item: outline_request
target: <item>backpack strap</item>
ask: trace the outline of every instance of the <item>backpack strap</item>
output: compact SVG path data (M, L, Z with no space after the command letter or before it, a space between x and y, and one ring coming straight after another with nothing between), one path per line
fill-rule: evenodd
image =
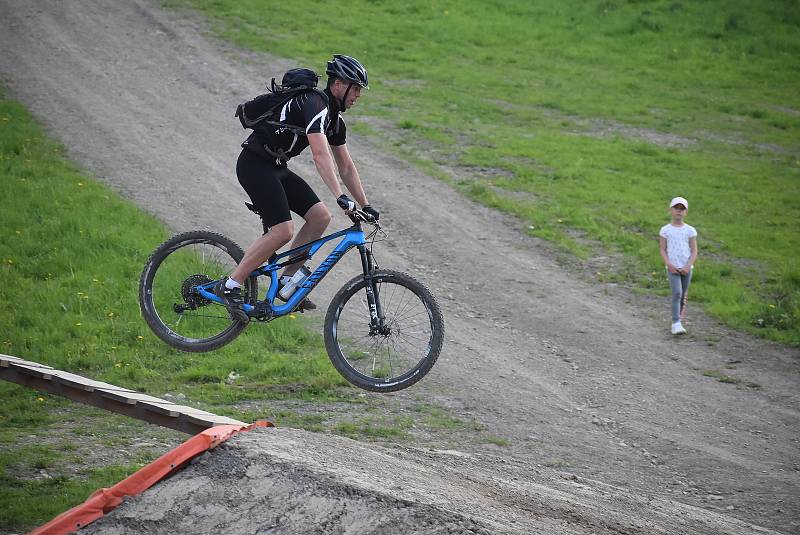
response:
M329 97L325 92L315 87L305 85L286 88L276 85L273 78L271 91L239 105L234 116L239 118L243 128L263 132L271 140L274 130L266 127L274 127L284 129L298 136L306 136L306 128L278 121L273 119L279 110L283 106L294 97L313 91L322 97L330 114L332 110ZM289 159L284 150L280 148L274 149L267 144L258 144L268 156L275 159L275 163L285 167ZM338 114L335 121L338 128Z
M263 124L282 127L300 135L306 135L303 128L272 120L271 119L281 107L294 97L312 91L323 97L325 103L329 108L329 98L325 92L315 87L307 86L297 86L290 89L270 92L238 105L234 116L239 118L244 129L254 129Z
M268 145L264 144L265 145L261 145L265 152L273 158L274 156L276 164L285 167L289 160L284 150L280 148L276 150L271 149Z

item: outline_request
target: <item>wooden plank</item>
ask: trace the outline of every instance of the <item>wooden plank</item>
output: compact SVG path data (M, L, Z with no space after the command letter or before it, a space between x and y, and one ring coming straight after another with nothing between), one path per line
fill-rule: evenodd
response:
M192 434L196 434L210 427L223 424L244 425L248 424L234 419L187 406L181 405L152 396L99 381L95 381L82 376L8 355L0 354L0 378L39 390L61 396L83 403L121 414L141 419L147 422Z
M216 415L210 413L202 417L190 415L185 415L186 418L192 422L212 427L215 425L223 425L227 424L240 425L244 423L228 417Z
M48 370L44 369L18 365L16 364L12 364L12 368L16 369L20 373L24 373L24 374L48 380L52 379L53 375Z
M30 366L50 369L52 370L53 368L49 366L42 364L18 358L10 355L0 354L0 362L13 363ZM2 366L6 367L7 363Z

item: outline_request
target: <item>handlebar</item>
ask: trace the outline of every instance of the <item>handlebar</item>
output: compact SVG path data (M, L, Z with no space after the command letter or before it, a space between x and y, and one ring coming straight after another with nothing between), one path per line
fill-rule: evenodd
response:
M359 224L365 222L372 224L379 228L381 227L378 222L371 214L367 213L360 209L358 209L351 211L345 211L345 213L351 220L355 224Z

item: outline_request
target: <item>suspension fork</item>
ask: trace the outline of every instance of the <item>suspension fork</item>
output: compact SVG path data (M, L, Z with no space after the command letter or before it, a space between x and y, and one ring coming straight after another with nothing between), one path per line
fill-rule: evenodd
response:
M376 286L373 277L376 267L372 254L363 244L358 246L361 259L364 276L366 284L365 288L370 312L370 334L383 333L385 317L383 313Z

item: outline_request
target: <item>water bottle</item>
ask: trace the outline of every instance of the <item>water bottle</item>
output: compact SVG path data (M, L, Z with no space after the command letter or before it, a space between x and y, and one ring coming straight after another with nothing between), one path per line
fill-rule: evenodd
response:
M281 289L279 293L284 300L288 300L294 292L306 279L311 273L310 269L305 266L302 266Z

